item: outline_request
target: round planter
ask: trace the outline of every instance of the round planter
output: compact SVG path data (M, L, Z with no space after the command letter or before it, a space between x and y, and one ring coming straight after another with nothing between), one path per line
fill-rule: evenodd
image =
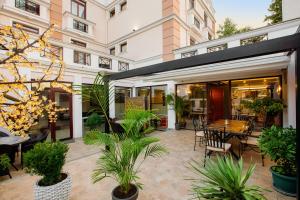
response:
M34 192L35 200L68 200L70 199L71 183L71 176L67 173L63 173L61 174L66 176L66 178L65 179L58 183L54 185L48 186L40 186L38 185L39 181L38 180L34 186Z
M281 175L276 172L272 169L274 167L271 167L270 170L272 174L273 183L274 189L280 193L285 194L283 195L291 196L295 197L296 195L296 177L293 177Z
M180 124L179 123L175 123L175 130L180 130Z
M117 197L118 190L120 189L120 186L118 186L115 188L114 189L112 192L112 200L137 200L138 196L138 191L139 193L137 186L135 185L131 185L133 188L131 193L133 194L129 197L128 197L120 198L122 197Z

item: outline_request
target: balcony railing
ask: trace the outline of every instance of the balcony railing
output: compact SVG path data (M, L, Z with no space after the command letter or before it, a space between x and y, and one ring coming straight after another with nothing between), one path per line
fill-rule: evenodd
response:
M197 50L193 51L187 52L181 54L181 58L185 58L190 57L197 55Z
M99 67L102 68L107 69L111 69L112 65L112 59L104 57L101 57L100 55L99 60Z
M73 28L80 31L87 33L88 33L88 25L84 23L74 19L73 22Z
M219 45L207 48L207 52L209 53L218 51L227 49L228 47L227 43L225 44Z
M255 36L253 37L240 40L240 42L241 46L246 45L252 44L263 41L268 40L268 34L262 34L264 35Z
M121 61L117 62L119 63L118 67L118 71L128 71L129 69L129 63L123 62Z

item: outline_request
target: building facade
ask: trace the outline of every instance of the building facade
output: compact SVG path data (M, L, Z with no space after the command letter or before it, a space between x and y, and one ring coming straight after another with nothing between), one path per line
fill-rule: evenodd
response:
M211 0L193 0L187 1L171 0L53 0L0 0L0 25L8 25L15 26L19 24L34 38L44 32L51 24L55 25L54 32L49 42L57 49L62 52L62 56L66 66L64 81L72 85L92 84L98 72L114 73L174 59L175 55L173 50L215 38L215 24L214 11ZM80 95L69 95L56 91L54 96L59 105L69 106L70 112L62 114L62 119L57 122L57 131L51 135L57 139L82 137L84 112L86 114L89 106L84 104ZM44 63L45 58L40 55L32 55L31 59ZM24 72L29 80L38 72L33 71ZM126 90L119 88L123 95ZM47 126L45 119L41 124ZM124 109L122 104L119 109ZM0 53L6 53L2 49ZM129 95L133 94L130 90Z

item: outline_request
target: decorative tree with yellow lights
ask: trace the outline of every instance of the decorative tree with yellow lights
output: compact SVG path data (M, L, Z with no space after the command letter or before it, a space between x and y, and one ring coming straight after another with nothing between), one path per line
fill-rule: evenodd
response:
M30 37L20 24L15 27L5 26L0 27L0 127L6 127L13 135L26 136L31 127L37 124L39 118L47 114L50 122L55 122L57 109L54 102L48 99L48 97L41 94L44 89L43 84L47 83L56 88L59 87L71 93L70 88L59 82L63 79L64 65L61 54L56 52L49 42L49 38L53 30L53 24L42 34L36 38ZM43 55L46 60L42 63L37 61L30 55ZM34 72L36 73L28 73L32 76L27 76L28 72Z

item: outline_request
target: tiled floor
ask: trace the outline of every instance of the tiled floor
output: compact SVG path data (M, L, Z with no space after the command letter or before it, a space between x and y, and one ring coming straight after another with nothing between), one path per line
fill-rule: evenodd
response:
M204 148L199 146L196 151L193 151L193 143L194 139L192 131L169 131L167 132L158 132L153 134L161 139L161 143L168 147L169 153L161 158L155 159L152 158L146 161L142 167L140 175L141 181L144 185L144 189L140 191L139 200L186 200L191 198L189 189L191 183L186 179L194 175L186 168L187 163L192 159L203 160ZM117 184L113 180L109 179L104 180L95 184L92 183L90 177L92 172L95 167L95 163L99 156L99 148L91 146L84 145L81 140L77 140L76 143L70 144L70 149L64 170L70 173L72 177L72 188L71 199L76 200L107 200L111 199L110 192ZM13 179L0 177L0 200L29 200L33 199L33 191L32 186L39 177L33 177L21 171L16 172L12 168ZM256 169L248 184L259 185L272 191L266 193L267 198L271 200L293 200L296 198L286 197L274 191L271 186L271 179L269 169L270 161L266 160L266 167L262 167L259 155L254 153L249 153L244 155L245 167L248 167L250 161L257 162Z

